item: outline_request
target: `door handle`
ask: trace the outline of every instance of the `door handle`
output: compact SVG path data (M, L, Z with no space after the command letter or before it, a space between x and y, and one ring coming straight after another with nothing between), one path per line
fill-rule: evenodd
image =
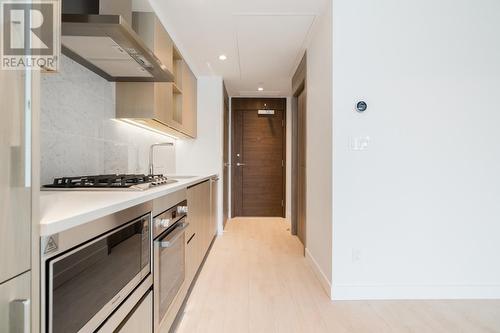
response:
M10 332L15 333L30 333L30 299L23 299L21 300L15 300L10 303Z
M163 239L159 241L159 244L160 248L168 248L172 247L174 243L182 236L180 235L184 234L184 230L189 226L189 223L182 223L176 228L175 228L173 232Z
M245 164L247 163L236 163L236 164L238 167L243 166L247 165Z

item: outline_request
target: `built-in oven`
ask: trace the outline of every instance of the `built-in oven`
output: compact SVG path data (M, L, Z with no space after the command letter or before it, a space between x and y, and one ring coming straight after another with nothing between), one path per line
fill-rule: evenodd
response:
M151 272L151 241L152 237L151 220L151 204L143 204L66 231L42 238L42 249L44 256L43 268L44 282L44 332L54 333L94 332L106 319Z
M157 332L173 301L184 283L186 273L185 258L185 231L189 224L186 222L187 212L187 201L182 201L173 207L153 218L154 228L154 255L153 259L154 267L154 311L155 331Z

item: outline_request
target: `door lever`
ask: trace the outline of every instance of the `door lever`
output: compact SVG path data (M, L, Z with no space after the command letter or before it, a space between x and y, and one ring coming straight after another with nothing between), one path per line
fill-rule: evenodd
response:
M245 164L247 163L236 163L236 164L238 167L243 166L247 165Z

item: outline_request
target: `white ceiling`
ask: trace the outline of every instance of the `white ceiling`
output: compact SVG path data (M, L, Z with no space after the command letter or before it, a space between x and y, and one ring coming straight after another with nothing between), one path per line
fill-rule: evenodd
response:
M151 4L194 71L199 75L218 75L224 77L230 96L287 96L290 92L290 78L304 51L310 31L328 0L150 0ZM218 56L222 54L227 55L227 61L219 61ZM265 88L263 92L256 91L259 86Z

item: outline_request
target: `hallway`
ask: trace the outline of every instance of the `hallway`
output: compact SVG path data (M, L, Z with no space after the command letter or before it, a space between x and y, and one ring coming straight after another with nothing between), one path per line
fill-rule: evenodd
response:
M303 256L300 241L289 234L289 224L282 218L242 218L229 221L224 235L216 240L187 303L183 318L178 327L178 333L211 332L260 332L426 332L500 332L500 301L383 301L331 302Z

